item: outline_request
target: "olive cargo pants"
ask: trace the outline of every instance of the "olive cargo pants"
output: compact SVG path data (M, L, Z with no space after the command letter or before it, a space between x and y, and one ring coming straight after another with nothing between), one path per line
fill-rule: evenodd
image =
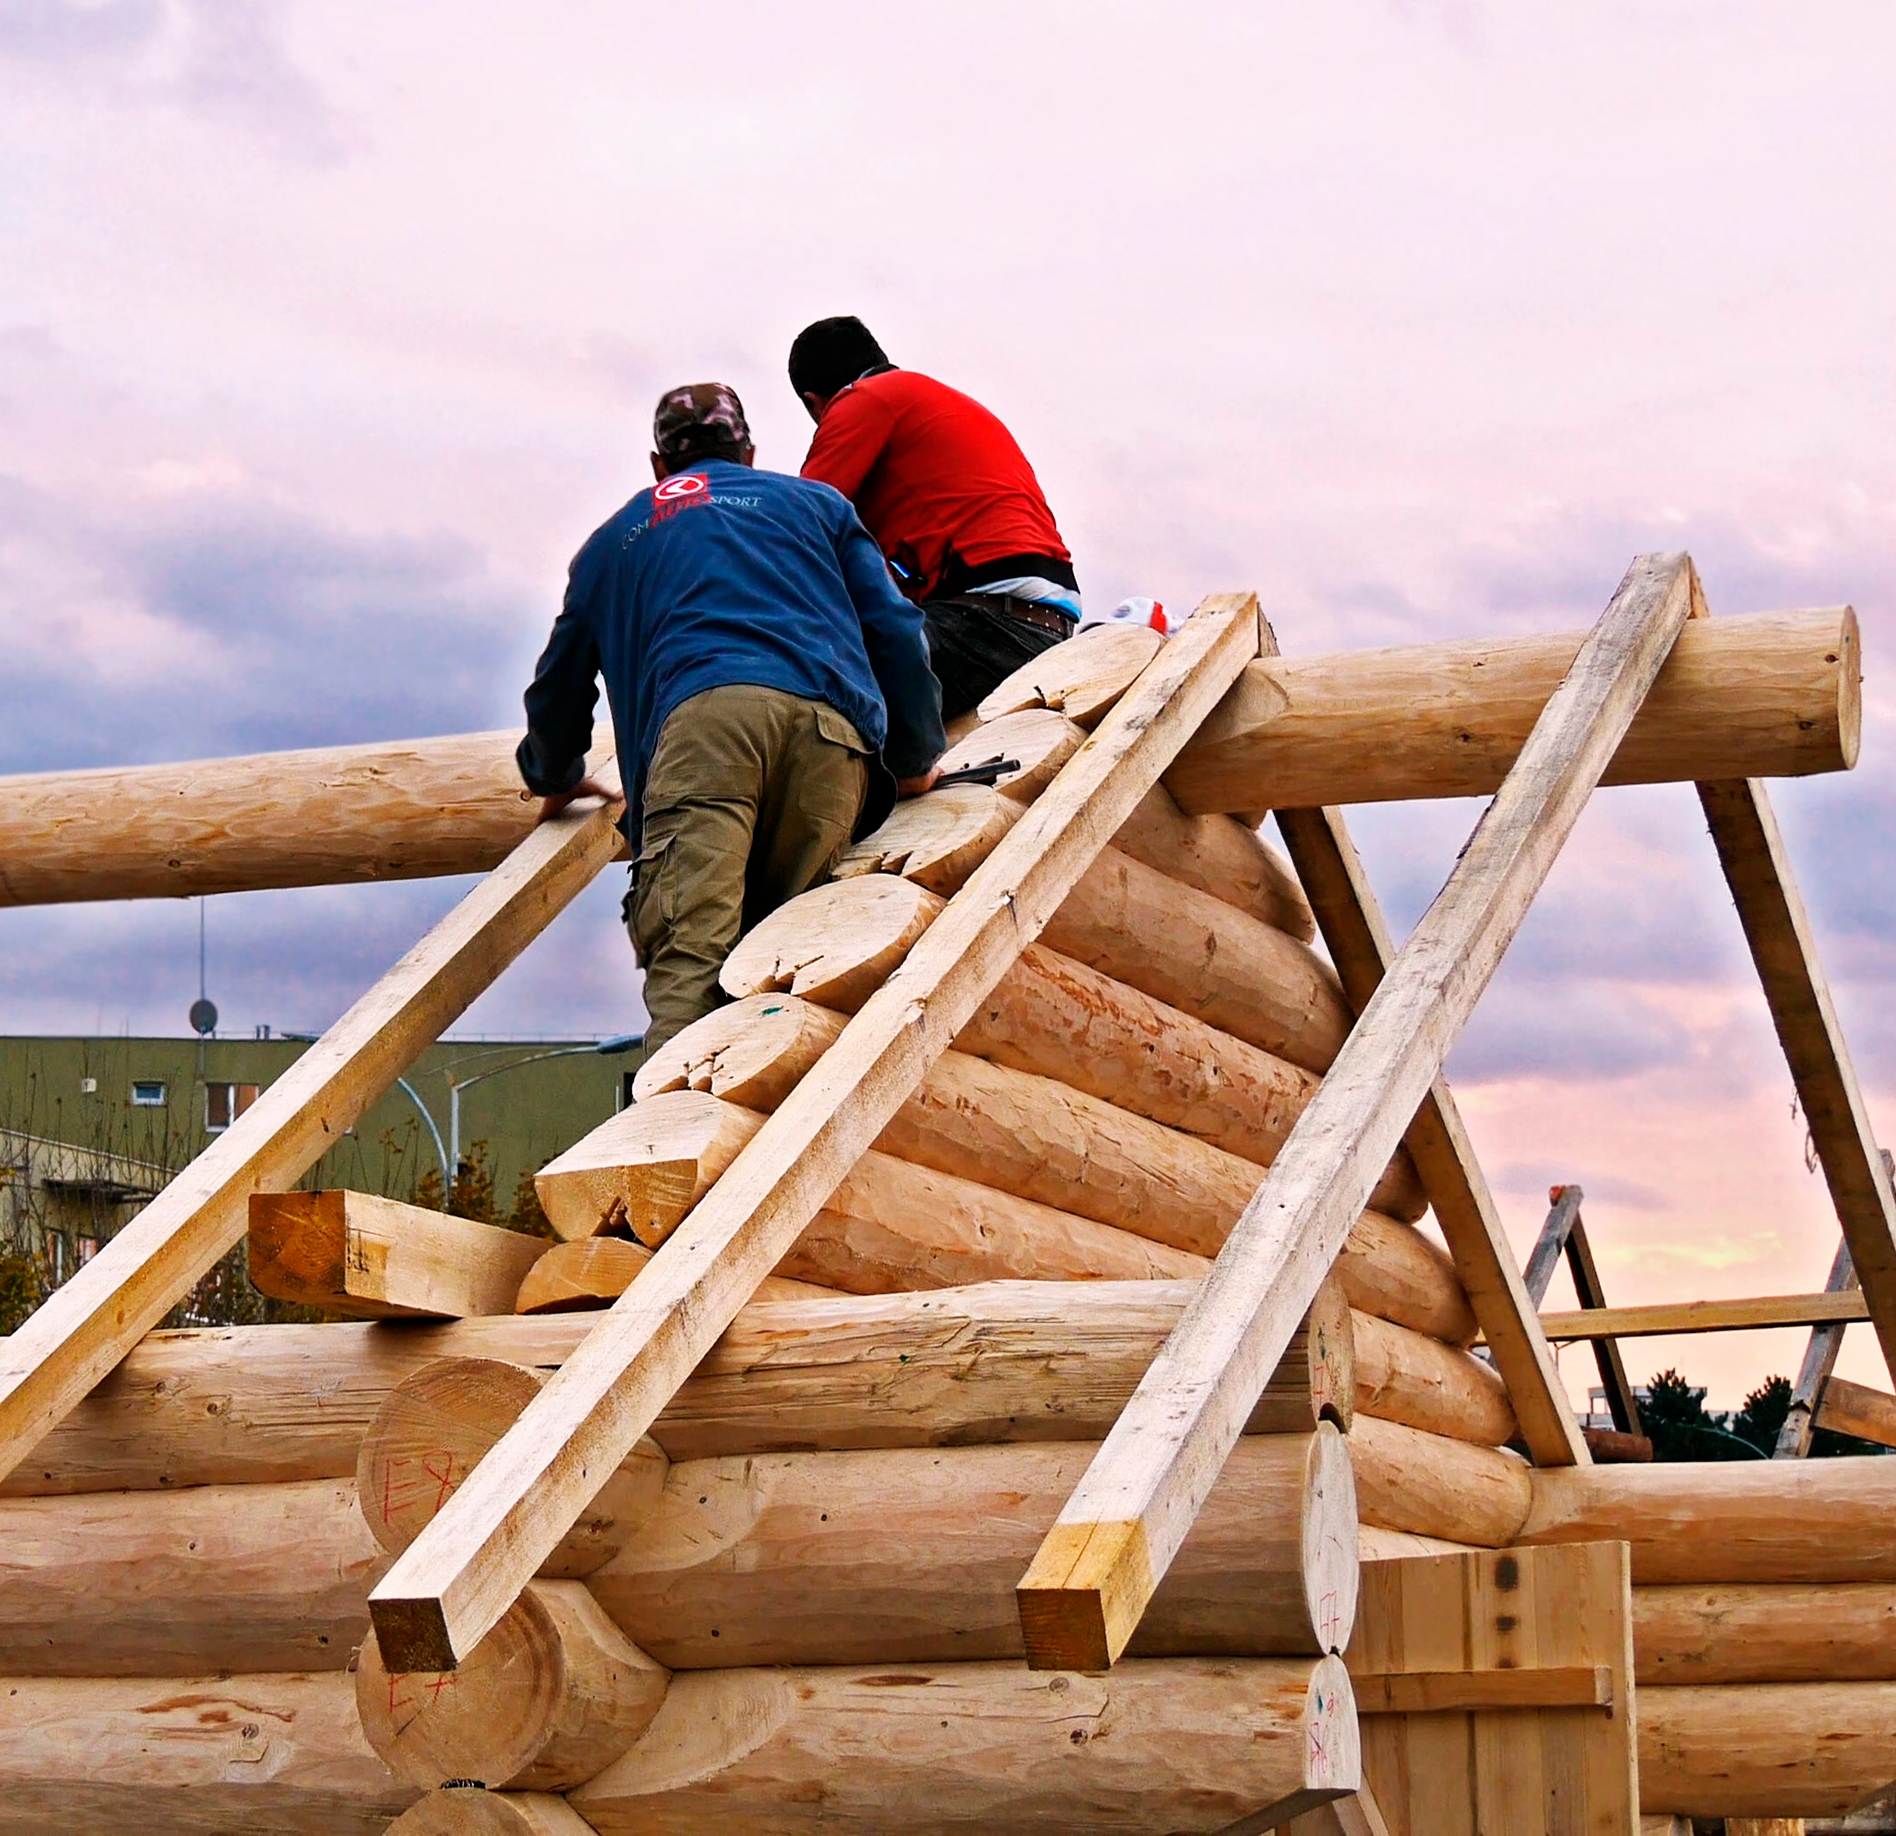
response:
M645 973L646 1054L722 1003L718 974L738 939L778 906L825 878L849 842L867 790L869 749L851 723L829 706L761 686L733 685L705 691L672 710L661 730L647 773L640 846L625 909L630 935Z

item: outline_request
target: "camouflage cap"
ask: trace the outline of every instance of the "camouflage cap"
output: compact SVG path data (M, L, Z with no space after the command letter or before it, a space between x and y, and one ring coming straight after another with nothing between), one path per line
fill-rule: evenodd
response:
M654 438L657 452L668 457L684 457L734 445L741 447L752 443L744 409L735 391L722 383L706 382L676 387L661 397L654 415Z

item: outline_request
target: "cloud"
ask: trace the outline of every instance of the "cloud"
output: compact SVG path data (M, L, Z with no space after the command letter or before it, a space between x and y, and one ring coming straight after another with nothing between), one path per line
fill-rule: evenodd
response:
M210 121L237 127L291 160L318 166L341 160L349 142L342 119L292 57L285 41L286 4L276 0L0 0L0 55L73 85L105 95L112 103L172 107Z

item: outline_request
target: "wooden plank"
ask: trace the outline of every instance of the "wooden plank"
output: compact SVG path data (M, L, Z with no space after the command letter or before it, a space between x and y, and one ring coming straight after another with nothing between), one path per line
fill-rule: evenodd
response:
M1606 1395L1615 1430L1624 1435L1639 1437L1643 1431L1635 1395L1615 1339L1602 1336L1593 1341L1596 1364ZM1576 1215L1568 1235L1566 1250L1576 1294L1583 1309L1593 1311L1606 1308L1603 1285L1594 1262L1582 1217Z
M1540 1316L1549 1340L1563 1342L1587 1339L1656 1336L1859 1321L1868 1318L1867 1303L1859 1293L1848 1292L1771 1296L1552 1312Z
M1896 1397L1833 1375L1824 1384L1815 1418L1815 1426L1896 1448Z
M1538 1309L1543 1300L1564 1252L1569 1234L1579 1216L1584 1197L1583 1188L1570 1182L1550 1189L1550 1208L1523 1275L1523 1285L1530 1302Z
M1589 1457L1540 1326L1493 1200L1445 1079L1437 1076L1405 1138L1473 1309L1514 1404L1523 1439L1538 1465L1586 1464ZM1338 808L1278 811L1278 822L1351 1005L1358 1015L1366 1008L1393 958L1393 948L1380 908Z
M414 1058L485 989L619 851L618 805L586 801L529 834L498 869L477 886L133 1220L0 1346L0 1478L6 1474L186 1294L197 1279L244 1235L251 1192L287 1190L348 1129Z
M1365 1785L1359 1792L1304 1813L1279 1827L1279 1836L1393 1836L1372 1791ZM1368 1739L1371 1731L1364 1728L1363 1735Z
M1763 783L1750 779L1698 784L1699 795L1767 1000L1887 1365L1896 1377L1896 1195L1886 1174L1785 846Z
M1612 1670L1605 1665L1483 1671L1446 1671L1352 1675L1359 1715L1404 1714L1571 1707L1612 1708Z
M864 1004L823 1060L752 1137L720 1180L436 1519L376 1588L371 1605L382 1648L395 1669L450 1670L499 1618L596 1489L599 1474L622 1461L732 1319L1045 923L1258 647L1255 598L1225 595L1201 607L916 943L894 975Z
M369 1194L333 1190L318 1192L252 1193L249 1203L249 1272L252 1283L264 1294L356 1318L459 1318L512 1313L522 1279L552 1245L545 1239Z
M1833 1373L1842 1347L1844 1328L1841 1324L1813 1328L1774 1453L1775 1458L1803 1458L1808 1452L1812 1436L1813 1418L1820 1392ZM1846 1238L1839 1243L1826 1284L1826 1292L1842 1292L1859 1287ZM1896 1182L1896 1156L1886 1149L1879 1151L1886 1179Z
M1019 1596L1030 1662L1051 1669L1098 1669L1122 1651L1286 1343L1337 1253L1373 1182L1438 1078L1443 1059L1496 966L1692 606L1696 580L1688 557L1637 558L1471 838L1446 886L1403 947L1195 1297L1024 1577Z

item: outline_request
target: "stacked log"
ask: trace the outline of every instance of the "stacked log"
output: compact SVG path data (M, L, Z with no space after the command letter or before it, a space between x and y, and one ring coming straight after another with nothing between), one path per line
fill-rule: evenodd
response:
M1845 1814L1896 1779L1896 1497L1896 1462L1873 1457L1818 1460L1596 1467L1531 1475L1532 1504L1518 1540L1535 1543L1624 1538L1631 1546L1642 1804L1645 1811L1698 1817L1795 1818Z

